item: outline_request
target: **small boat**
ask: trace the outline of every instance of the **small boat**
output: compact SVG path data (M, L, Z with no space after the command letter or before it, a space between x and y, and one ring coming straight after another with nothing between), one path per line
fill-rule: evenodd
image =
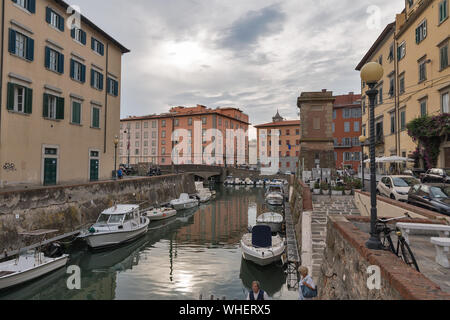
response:
M228 176L225 181L224 184L225 185L234 185L235 181L235 180L232 176Z
M234 181L234 185L242 185L243 181L241 179L237 178L235 178Z
M284 201L284 191L282 186L278 185L270 185L267 190L265 197L268 204L276 206L283 205Z
M250 178L246 178L245 180L245 184L248 185L254 185L254 183Z
M212 194L209 189L202 189L197 193L197 197L199 198L200 203L205 203L211 200L212 196Z
M19 254L16 258L0 263L0 289L10 288L41 277L66 266L69 256L65 254L63 254L61 249L57 244L52 244L46 252L43 252L43 247L42 245L35 249L27 252L23 255ZM37 230L37 231L21 233L19 234L23 236L36 237L41 237L45 238L46 235L57 232L59 230ZM39 242L43 243L44 239Z
M177 212L176 210L171 208L163 207L164 208L160 208L147 211L145 214L150 220L151 221L158 221L168 219L174 216L176 216Z
M188 194L184 193L182 194L181 194L179 199L171 200L170 205L176 210L183 210L192 208L198 206L199 202L197 199L191 198Z
M284 219L282 215L277 213L271 212L267 212L257 217L257 224L259 224L268 225L271 229L272 233L276 233L281 231L282 225Z
M134 240L147 232L150 219L142 215L138 205L116 205L101 213L96 223L88 230L83 232L79 237L85 241L89 247L96 249L115 246Z
M264 186L264 181L262 180L258 180L256 183L257 186Z
M244 235L241 241L241 247L243 259L253 262L261 266L267 266L280 260L285 250L284 240L279 235L273 236L269 225L257 225L252 228L252 233L248 233Z

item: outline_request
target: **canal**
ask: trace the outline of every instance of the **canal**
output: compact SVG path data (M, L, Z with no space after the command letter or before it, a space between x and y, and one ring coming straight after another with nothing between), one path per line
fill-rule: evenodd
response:
M64 268L43 278L5 292L0 292L0 299L51 300L125 300L129 299L144 300L163 300L198 299L201 293L207 300L211 295L222 298L244 300L253 280L260 280L263 289L274 299L298 299L297 293L288 291L286 284L286 276L281 266L275 265L263 268L243 260L239 246L241 236L246 233L249 225L254 225L258 215L270 210L264 205L264 188L243 187L217 187L217 199L189 211L179 212L177 216L170 220L151 224L147 235L130 244L113 250L95 253L91 252L80 243L71 249L71 259L68 264L79 266L81 271L81 290L70 290L66 287L69 276Z

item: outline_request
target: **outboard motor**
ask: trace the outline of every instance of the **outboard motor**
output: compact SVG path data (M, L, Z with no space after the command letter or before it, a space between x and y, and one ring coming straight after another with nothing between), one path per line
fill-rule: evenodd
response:
M44 252L45 256L51 258L56 258L61 257L64 253L61 244L60 244L56 242L50 244L45 248Z

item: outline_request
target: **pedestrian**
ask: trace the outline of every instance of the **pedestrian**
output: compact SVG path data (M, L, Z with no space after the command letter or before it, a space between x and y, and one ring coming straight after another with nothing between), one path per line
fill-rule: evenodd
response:
M301 278L299 285L299 300L313 300L311 299L317 296L317 288L315 283L311 276L309 275L309 271L307 267L301 266L298 271L299 271Z
M119 168L118 173L118 178L121 179L123 178L123 172L121 168Z
M248 293L246 301L247 300L254 301L270 300L269 295L268 297L267 293L260 289L260 284L258 281L254 281L252 284L252 290Z

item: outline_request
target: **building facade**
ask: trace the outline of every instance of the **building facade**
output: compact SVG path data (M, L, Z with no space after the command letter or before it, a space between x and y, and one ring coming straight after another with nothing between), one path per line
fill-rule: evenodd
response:
M121 120L120 149L120 163L127 164L149 163L155 165L172 165L172 149L179 148L179 157L190 155L188 161L173 159L181 164L195 164L195 157L202 157L207 148L213 148L212 156L221 155L221 163L213 159L211 164L222 165L226 154L227 142L226 135L228 130L235 132L240 129L244 136L243 142L245 146L244 155L237 155L238 140L234 138L234 161L229 159L229 164L243 163L248 164L249 160L249 148L248 135L249 117L242 111L236 108L221 108L211 109L201 105L192 108L182 107L173 107L169 113L139 117L132 117ZM178 144L183 142L183 138L175 136L178 129L184 129L187 133L187 150L182 150ZM209 129L216 129L224 139L216 139L207 135ZM196 147L194 141L199 134L200 146ZM200 124L199 130L196 134L195 124ZM174 133L174 141L171 140Z
M257 130L258 143L257 146L258 161L262 167L270 167L272 164L270 158L275 157L272 153L272 144L276 142L277 137L272 135L272 129L279 133L279 138L278 142L279 146L278 150L279 154L279 169L283 172L296 172L298 166L298 162L300 147L300 121L296 120L292 121L286 120L278 113L272 118L272 122L255 126ZM261 157L268 158L269 164L264 164Z
M119 134L120 108L121 58L128 50L85 17L81 16L81 24L68 25L67 21L71 21L72 13L64 1L54 0L27 1L5 0L2 7L2 29L0 134L0 185L27 184L53 185L62 183L94 181L111 178L114 167L114 137Z
M333 107L333 122L332 126L334 139L334 143L336 167L338 169L351 169L358 171L361 164L362 151L359 138L361 135L361 95L356 95L352 93L345 95L335 96L335 101Z
M394 155L406 157L410 157L417 148L417 143L408 135L407 124L416 118L427 115L434 116L449 113L450 78L449 57L449 0L432 0L414 1L405 1L405 9L396 16L396 21L388 25L358 65L356 69L360 71L364 64L373 61L380 63L384 69L383 79L376 85L379 92L376 103L375 114L377 148L376 149L377 156L389 156ZM441 144L440 153L437 165L441 167L450 167L450 134L447 134L446 140ZM363 135L369 137L368 99L366 93L368 86L362 82Z

